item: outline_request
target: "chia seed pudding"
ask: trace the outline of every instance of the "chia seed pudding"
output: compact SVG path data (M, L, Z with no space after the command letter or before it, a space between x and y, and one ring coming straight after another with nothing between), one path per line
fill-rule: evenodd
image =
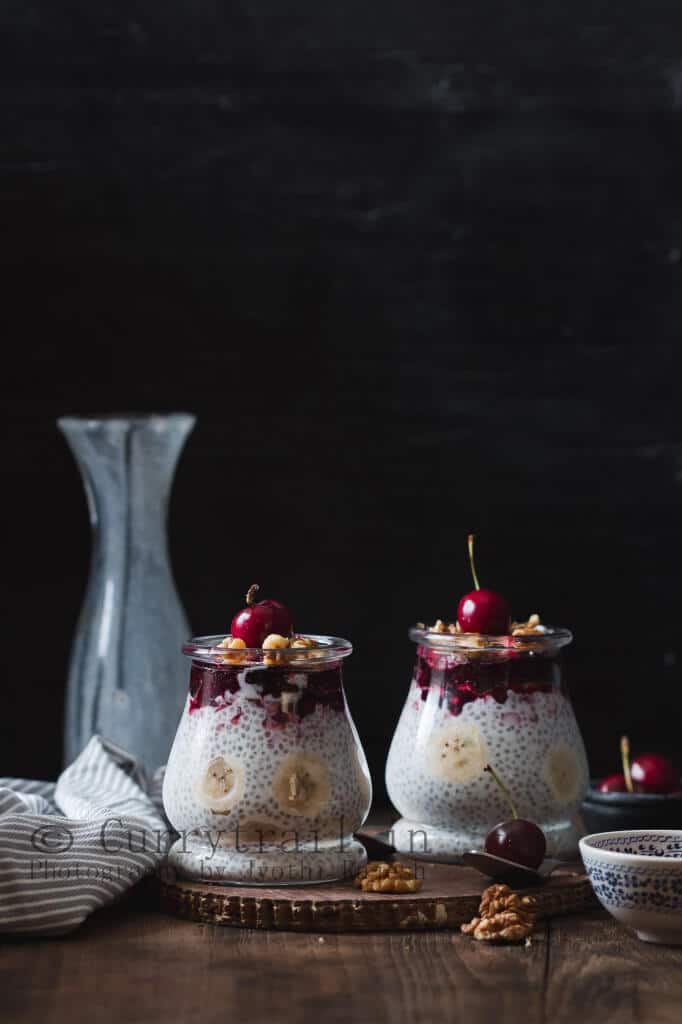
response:
M490 762L513 793L520 816L536 822L547 836L547 856L564 858L577 855L578 834L574 818L588 786L589 774L585 750L561 673L559 650L572 640L569 631L542 627L542 632L518 636L494 637L413 629L410 635L417 644L417 658L407 698L389 752L385 777L390 798L403 817L393 829L393 842L399 851L436 860L456 860L467 850L482 849L487 831L510 814L503 795L484 768Z
M228 650L229 637L200 637L184 647L192 661L188 697L168 762L163 789L164 808L180 837L169 854L169 863L183 876L206 881L270 885L322 882L355 875L367 860L363 848L352 836L366 818L371 800L371 784L367 763L347 706L342 681L342 660L351 653L351 645L343 639L297 635L298 646L271 652L260 649Z

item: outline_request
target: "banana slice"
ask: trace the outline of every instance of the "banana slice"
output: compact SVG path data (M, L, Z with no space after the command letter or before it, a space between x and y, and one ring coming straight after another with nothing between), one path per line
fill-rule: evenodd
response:
M241 763L233 758L227 759L221 756L211 759L204 773L198 780L195 786L195 796L200 804L216 814L229 814L241 799L244 786L244 772Z
M548 750L544 760L543 775L556 801L560 803L570 803L576 800L580 794L581 775L579 757L565 742L561 742Z
M426 754L426 768L431 775L446 782L461 784L471 782L481 774L488 760L487 746L482 733L473 722L452 722L432 735L428 743Z
M280 766L273 780L272 789L274 797L281 809L293 815L315 818L330 800L331 790L327 765L318 755L309 753L296 753L286 758Z

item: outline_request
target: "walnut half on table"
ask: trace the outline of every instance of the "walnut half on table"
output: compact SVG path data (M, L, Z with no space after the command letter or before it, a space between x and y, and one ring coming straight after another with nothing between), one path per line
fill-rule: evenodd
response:
M413 870L399 862L370 862L359 872L354 881L354 886L365 892L390 893L401 894L419 892L422 887L422 881L416 878Z
M460 925L462 933L470 935L476 940L494 942L519 942L527 938L533 931L536 919L535 909L536 901L533 897L520 895L513 892L507 885L492 885L482 892L479 908L479 915L467 924Z

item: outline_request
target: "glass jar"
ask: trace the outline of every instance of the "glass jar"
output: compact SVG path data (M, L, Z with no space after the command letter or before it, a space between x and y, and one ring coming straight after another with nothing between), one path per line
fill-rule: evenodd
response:
M356 874L366 861L365 850L352 836L365 820L371 803L371 783L366 759L348 708L342 682L342 662L353 650L348 640L322 636L299 637L315 646L269 651L261 649L228 650L221 635L194 638L182 649L191 659L189 693L164 775L163 798L166 814L180 836L169 853L169 864L184 876L205 881L271 885L302 884L329 881Z
M487 831L496 824L511 817L509 805L485 767L490 762L512 793L520 816L535 821L547 835L547 856L564 858L576 856L579 833L575 818L588 786L589 774L584 746L562 676L559 651L573 639L569 630L548 628L543 633L506 637L442 633L413 628L409 635L417 645L417 658L406 702L394 734L385 770L389 798L403 817L394 825L393 842L400 852L437 860L457 860L464 851L482 849Z

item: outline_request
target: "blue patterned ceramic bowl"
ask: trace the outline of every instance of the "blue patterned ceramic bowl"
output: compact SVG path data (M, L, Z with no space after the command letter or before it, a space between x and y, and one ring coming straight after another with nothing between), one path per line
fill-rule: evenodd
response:
M638 830L597 833L580 839L580 852L595 893L606 910L619 921L634 930L640 939L654 943L682 944L682 830L662 829Z

